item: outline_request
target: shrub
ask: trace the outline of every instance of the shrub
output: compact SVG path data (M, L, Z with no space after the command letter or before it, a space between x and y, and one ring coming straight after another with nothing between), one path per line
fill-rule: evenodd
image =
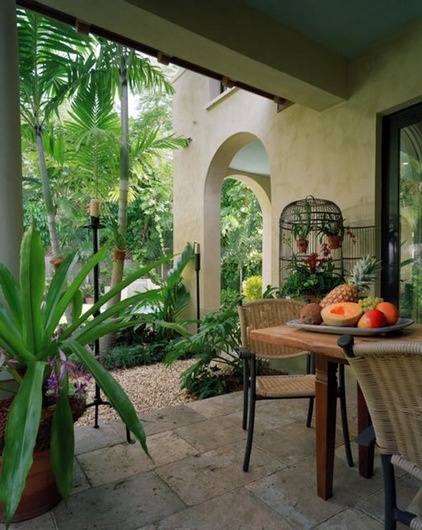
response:
M186 389L201 398L220 394L225 392L225 383L221 377L222 371L242 375L242 362L237 355L240 343L240 330L237 307L237 301L232 301L227 305L222 307L220 311L210 312L201 320L197 333L174 343L165 359L165 363L169 365L180 358L193 358L198 360L182 374L182 388Z
M243 282L243 294L247 302L249 302L263 298L262 297L262 276L255 275L248 278Z

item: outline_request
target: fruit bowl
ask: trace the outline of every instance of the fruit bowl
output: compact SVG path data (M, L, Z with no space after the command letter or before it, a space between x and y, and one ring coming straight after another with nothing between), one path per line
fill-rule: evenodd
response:
M286 323L287 326L309 331L342 335L345 334L356 336L381 336L400 331L414 323L414 320L407 318L399 318L396 324L378 328L361 328L353 327L333 326L323 325L325 324L318 325L304 324L299 319L291 320Z

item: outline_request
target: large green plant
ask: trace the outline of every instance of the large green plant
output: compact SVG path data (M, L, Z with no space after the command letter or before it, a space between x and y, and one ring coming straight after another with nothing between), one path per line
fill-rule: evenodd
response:
M182 339L175 344L165 359L165 363L169 365L181 358L193 358L197 361L182 374L182 387L196 394L200 398L205 398L225 392L225 385L220 375L222 366L228 367L232 372L241 376L242 372L242 362L237 354L240 344L240 329L237 306L238 300L232 300L219 311L207 313L202 319L198 330L196 334Z
M24 235L21 246L20 263L20 277L18 282L4 265L0 263L0 285L3 296L0 305L0 345L6 358L4 366L18 382L18 389L7 417L2 472L0 479L0 498L3 504L5 523L9 526L20 500L31 464L40 421L47 380L52 372L52 363L61 363L63 379L57 399L51 434L51 457L53 470L60 493L65 500L71 491L74 453L73 421L69 401L69 389L66 367L69 356L74 356L93 377L123 421L148 453L145 434L134 408L122 388L94 357L87 346L104 335L134 325L136 318L128 319L123 310L152 293L139 293L101 312L100 308L113 296L135 280L161 264L164 259L129 275L122 282L100 298L87 312L81 314L82 302L80 288L97 263L104 258L105 248L90 258L72 282L68 283L68 275L74 262L73 256L66 257L55 273L47 289L46 285L44 255L40 234L34 224ZM72 307L73 319L71 324L60 333L55 333L68 306Z

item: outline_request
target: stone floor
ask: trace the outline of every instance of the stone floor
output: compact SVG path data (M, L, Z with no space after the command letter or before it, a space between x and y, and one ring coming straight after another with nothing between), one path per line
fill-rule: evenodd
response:
M241 428L241 392L141 414L152 459L147 458L138 444L128 444L122 423L100 424L100 428L80 427L76 429L76 447L74 489L67 506L62 502L50 512L30 521L11 525L12 530L248 530L320 529L381 530L383 502L380 462L376 457L375 476L368 481L360 477L356 468L347 468L341 434L339 430L335 465L334 496L326 502L316 496L315 473L315 431L305 427L306 401L264 401L258 403L255 439L249 473L241 471L246 434ZM407 503L418 487L403 474L400 479L399 499ZM348 392L351 431L355 429L355 386L349 383ZM357 455L357 445L353 444L355 460Z

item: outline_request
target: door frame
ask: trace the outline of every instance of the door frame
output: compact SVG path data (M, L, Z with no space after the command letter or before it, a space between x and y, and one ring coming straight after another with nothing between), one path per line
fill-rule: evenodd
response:
M422 102L412 106L382 118L381 151L381 253L382 267L380 288L382 297L398 305L400 298L400 249L401 245L400 222L400 130L417 122L422 122Z

